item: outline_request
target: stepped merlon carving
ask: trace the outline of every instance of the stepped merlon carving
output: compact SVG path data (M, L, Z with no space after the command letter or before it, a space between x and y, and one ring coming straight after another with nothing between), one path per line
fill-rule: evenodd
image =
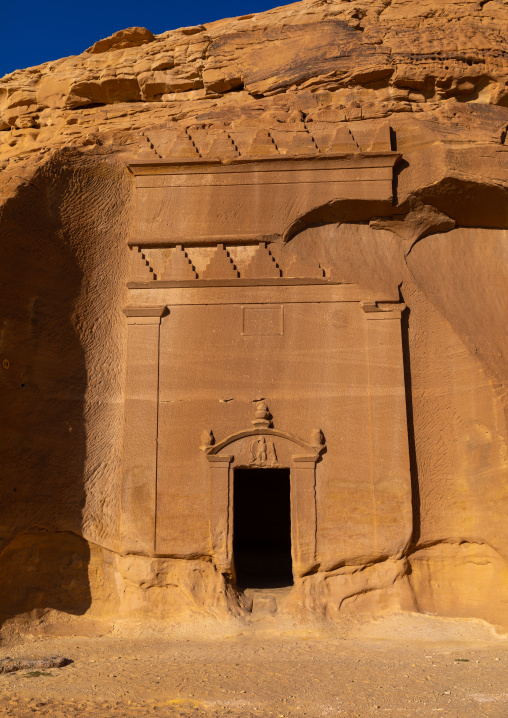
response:
M304 130L293 134L290 145L288 147L286 154L295 156L300 155L312 155L317 153L317 148L309 132Z
M131 281L142 282L151 281L157 279L156 275L154 274L153 270L140 247L133 247L131 251L131 271L130 273Z
M278 155L278 149L269 131L265 130L258 130L248 150L248 154L252 156L261 156Z
M234 279L240 276L238 271L229 253L226 249L224 244L219 244L213 254L209 263L203 272L200 278L207 279Z
M253 127L241 128L207 129L202 126L189 126L179 129L177 133L170 127L154 130L150 130L150 134L143 134L140 139L141 144L136 159L149 161L164 158L169 160L186 159L222 159L226 160L238 157L288 157L309 156L323 154L341 154L358 153L362 150L352 133L347 123L340 123L335 130L315 128L312 123L296 122L290 128L258 129ZM371 152L391 151L390 124L386 122L377 129L362 149Z
M391 132L389 122L384 122L373 135L368 151L373 152L383 152L391 150Z
M327 152L331 154L335 154L356 153L360 151L360 149L357 144L351 133L346 125L340 124L337 129L329 146Z
M182 245L176 245L171 254L170 259L164 270L161 279L168 281L182 281L194 279L197 279L197 274L193 265Z
M215 136L209 149L207 154L211 157L230 158L239 156L238 149L230 135L225 130Z
M249 264L244 271L241 276L248 278L277 278L282 276L282 272L268 248L266 243L263 242L258 245L252 258Z
M201 157L196 146L187 130L181 130L178 134L169 150L169 156L172 158L181 158L198 159Z
M199 264L201 250L191 246L187 248L179 244L171 248L151 248L148 261L143 249L135 245L132 250L132 268L129 281L144 282L156 279L162 281L186 281L198 279L208 281L246 279L270 279L279 278L308 280L329 278L328 273L314 257L288 256L283 252L277 262L266 242L262 242L256 245L246 245L246 251L234 259L231 255L230 250L224 243L218 243L215 248L210 247L211 254L207 254L208 262L198 275L193 259Z
M322 278L325 276L325 272L318 262L305 259L295 256L284 271L285 276L289 278Z
M145 134L142 135L145 141L141 140L141 147L137 155L137 160L149 160L160 159L161 155L158 153L149 137Z

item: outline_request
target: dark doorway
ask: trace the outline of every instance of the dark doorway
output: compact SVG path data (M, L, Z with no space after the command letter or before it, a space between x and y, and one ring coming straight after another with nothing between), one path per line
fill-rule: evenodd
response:
M291 532L290 505L290 469L235 469L234 474L233 553L238 587L246 588L274 588L292 585Z

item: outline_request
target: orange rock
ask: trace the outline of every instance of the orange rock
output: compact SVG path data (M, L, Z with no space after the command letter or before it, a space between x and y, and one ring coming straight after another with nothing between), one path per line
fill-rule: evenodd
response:
M154 41L155 37L150 31L145 28L137 27L132 27L117 32L105 39L98 41L90 48L86 52L93 54L108 52L108 51L141 46Z
M301 618L317 615L335 620L348 613L411 610L485 619L508 630L507 430L508 384L506 233L508 229L506 3L414 0L317 3L306 0L270 11L156 34L140 27L119 31L81 54L12 73L0 80L0 284L3 288L0 360L2 468L0 573L8 587L0 601L1 620L54 610L101 618L180 620L200 614L245 618L250 602L234 582L249 576L247 537L252 534L259 564L276 566L270 579L292 585L275 607Z

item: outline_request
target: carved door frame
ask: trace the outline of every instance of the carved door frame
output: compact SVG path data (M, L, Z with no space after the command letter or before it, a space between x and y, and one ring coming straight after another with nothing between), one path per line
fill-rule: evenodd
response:
M297 437L269 427L259 427L234 434L213 446L203 447L209 468L210 526L210 539L215 564L218 570L230 580L234 580L233 543L234 469L239 468L289 468L290 476L291 528L291 547L293 575L296 579L314 570L316 563L317 510L316 489L316 465L325 447L323 437L315 447ZM225 449L232 450L236 442L248 437L256 438L264 436L275 437L290 442L296 448L305 450L305 454L300 453L292 455L289 465L275 464L268 466L261 466L257 463L246 463L232 453L225 453Z

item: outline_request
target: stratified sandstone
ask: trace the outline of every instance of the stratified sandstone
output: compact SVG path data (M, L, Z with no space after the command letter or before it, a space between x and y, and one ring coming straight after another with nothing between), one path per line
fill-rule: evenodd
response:
M252 599L235 587L235 483L246 470L290 471L293 587L279 609L302 618L402 609L481 619L508 628L507 360L508 96L508 8L504 2L412 0L304 1L270 11L154 35L145 28L124 29L76 56L10 74L0 81L1 370L2 420L1 542L2 618L35 621L52 611L107 621L155 618L171 621L202 614L246 616Z

